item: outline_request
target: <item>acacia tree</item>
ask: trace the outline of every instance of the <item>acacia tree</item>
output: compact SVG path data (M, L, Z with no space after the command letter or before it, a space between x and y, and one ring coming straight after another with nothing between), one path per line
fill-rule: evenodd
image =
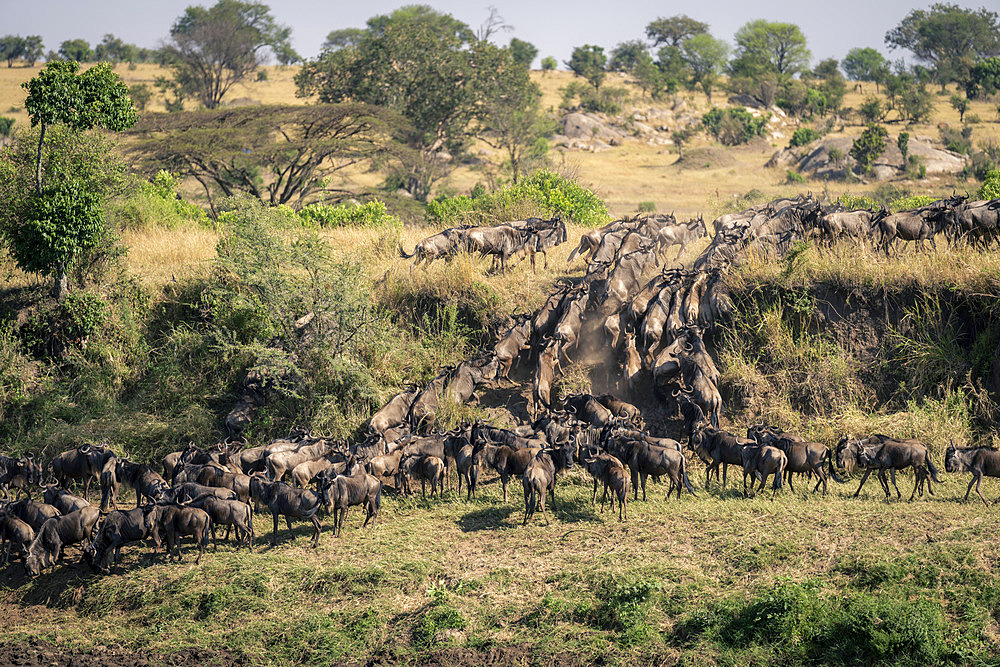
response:
M708 33L708 24L696 20L682 14L666 18L660 17L648 24L646 28L646 37L653 42L653 46L666 45L674 47L679 47L688 39L696 35Z
M515 37L511 39L508 48L514 60L529 69L538 53L538 49L533 44Z
M289 41L291 29L275 22L267 5L236 0L220 0L209 9L199 6L188 7L172 26L169 43L162 48L161 53L173 71L172 86L178 99L192 95L208 109L216 108L232 87L258 69L269 48L283 64L300 59L292 48Z
M104 197L108 190L100 175L109 150L103 149L88 153L79 147L87 144L80 138L85 131L98 127L113 131L123 130L135 124L136 116L125 85L106 62L80 73L77 61L50 61L39 75L22 85L28 92L25 104L33 128L38 128L34 165L20 159L7 168L20 184L33 172L33 188L16 188L8 194L10 208L5 226L4 235L19 266L28 271L56 276L53 295L61 299L67 291L67 271L79 255L97 243L102 230ZM54 146L46 150L46 132L53 125L61 131ZM83 153L86 159L72 159Z
M751 75L774 74L780 79L788 78L808 67L810 55L805 38L798 26L789 23L771 22L759 19L746 24L739 29L735 36L737 46L736 57L731 66L734 73Z
M57 54L62 58L79 62L88 62L92 60L93 56L93 52L88 41L78 38L77 39L67 40L61 43Z
M690 71L690 82L692 86L700 85L711 104L711 93L718 77L727 62L729 47L724 41L716 39L707 33L702 33L693 36L683 42L682 49L682 56Z
M356 103L299 106L259 106L189 112L146 115L133 132L132 150L150 172L165 168L182 176L193 176L203 187L214 211L217 197L245 193L271 205L288 204L299 205L320 193L332 194L339 192L330 182L336 173L352 165L379 157L391 148L389 137L399 120L387 110Z

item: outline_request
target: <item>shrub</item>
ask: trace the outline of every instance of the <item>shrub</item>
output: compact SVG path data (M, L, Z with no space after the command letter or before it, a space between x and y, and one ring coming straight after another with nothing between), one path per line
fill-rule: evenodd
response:
M765 113L759 116L755 116L742 107L733 107L722 109L715 107L702 116L702 122L709 133L722 143L726 145L736 145L748 143L752 139L765 133L770 117L770 113Z
M637 211L641 213L652 213L656 211L656 207L655 202L651 201L644 201L639 203L637 207Z
M387 213L386 206L382 201L375 199L362 204L346 204L338 206L333 206L321 204L312 204L305 206L297 215L304 223L325 227L344 227L348 226L369 228L386 227L400 227L401 223L397 218Z
M210 225L211 221L206 212L198 206L180 198L177 192L177 178L167 170L160 170L148 181L143 180L134 182L127 196L119 200L112 201L108 207L108 218L118 229L145 229L153 227L161 227L173 229L187 223Z
M977 198L981 200L990 200L1000 198L1000 170L994 169L987 173L982 185L977 194Z
M838 202L844 207L849 210L856 210L861 209L874 210L880 205L871 197L867 195L854 195L846 193L838 197Z
M891 211L896 212L922 207L928 205L936 200L936 198L928 195L910 195L900 197L893 199L889 202L888 207Z
M14 118L0 116L0 136L10 137L12 133L12 129L15 122Z
M926 177L926 166L918 156L913 155L909 155L906 162L905 171L908 178L916 180L922 179Z
M811 128L805 127L799 127L794 132L789 143L789 147L796 147L806 145L819 138L820 134Z
M69 293L60 301L39 310L22 325L19 333L27 348L40 357L58 357L71 347L81 347L105 322L108 312L108 305L99 295L87 292L78 291Z
M788 169L786 172L786 177L785 182L788 184L802 184L806 182L806 178L794 170Z
M970 154L972 151L972 128L968 126L963 126L960 130L946 126L940 129L940 138L943 145L949 150L962 154Z
M867 173L876 159L883 153L886 147L886 139L888 134L885 128L879 125L869 125L865 131L853 142L850 154L855 160L861 173Z
M560 215L563 219L587 226L595 226L606 223L609 218L605 204L590 190L569 179L549 171L542 170L519 182L505 187L497 192L473 198L468 196L440 197L429 202L426 217L429 222L450 225L465 222L494 222L517 219L509 216L513 212L523 215L526 208L538 215Z

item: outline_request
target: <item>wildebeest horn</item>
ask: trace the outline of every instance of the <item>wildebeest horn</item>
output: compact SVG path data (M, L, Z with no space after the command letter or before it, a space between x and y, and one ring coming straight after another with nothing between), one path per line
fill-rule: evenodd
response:
M89 453L92 449L91 445L89 444L85 444L78 447L78 451L83 454L85 454Z

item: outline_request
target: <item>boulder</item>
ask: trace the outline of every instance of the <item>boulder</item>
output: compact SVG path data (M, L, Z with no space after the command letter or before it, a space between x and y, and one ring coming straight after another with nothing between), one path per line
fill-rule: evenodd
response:
M599 140L606 142L612 139L620 139L627 136L625 132L610 125L605 121L594 114L580 112L568 113L561 119L562 133L572 139L580 139L588 141Z
M849 156L854 137L837 137L820 140L804 147L782 149L773 154L766 166L773 167L792 168L802 174L818 178L838 178L845 175L846 170L855 166L855 161ZM908 153L920 158L929 175L954 174L962 171L968 160L966 156L935 146L926 137L911 137L908 146ZM902 173L904 165L901 153L892 136L890 136L885 150L873 163L872 174L876 180L885 180L898 177ZM832 149L837 149L843 157L836 163L829 157Z

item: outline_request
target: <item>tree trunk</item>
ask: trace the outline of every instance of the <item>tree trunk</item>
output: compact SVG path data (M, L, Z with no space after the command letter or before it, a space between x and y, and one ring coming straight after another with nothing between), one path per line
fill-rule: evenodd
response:
M61 301L65 297L68 292L68 277L65 270L65 267L60 266L53 286L52 295L57 301Z
M46 124L43 122L41 126L36 158L36 193L41 196L41 169L42 171L41 163L44 137L46 130Z

